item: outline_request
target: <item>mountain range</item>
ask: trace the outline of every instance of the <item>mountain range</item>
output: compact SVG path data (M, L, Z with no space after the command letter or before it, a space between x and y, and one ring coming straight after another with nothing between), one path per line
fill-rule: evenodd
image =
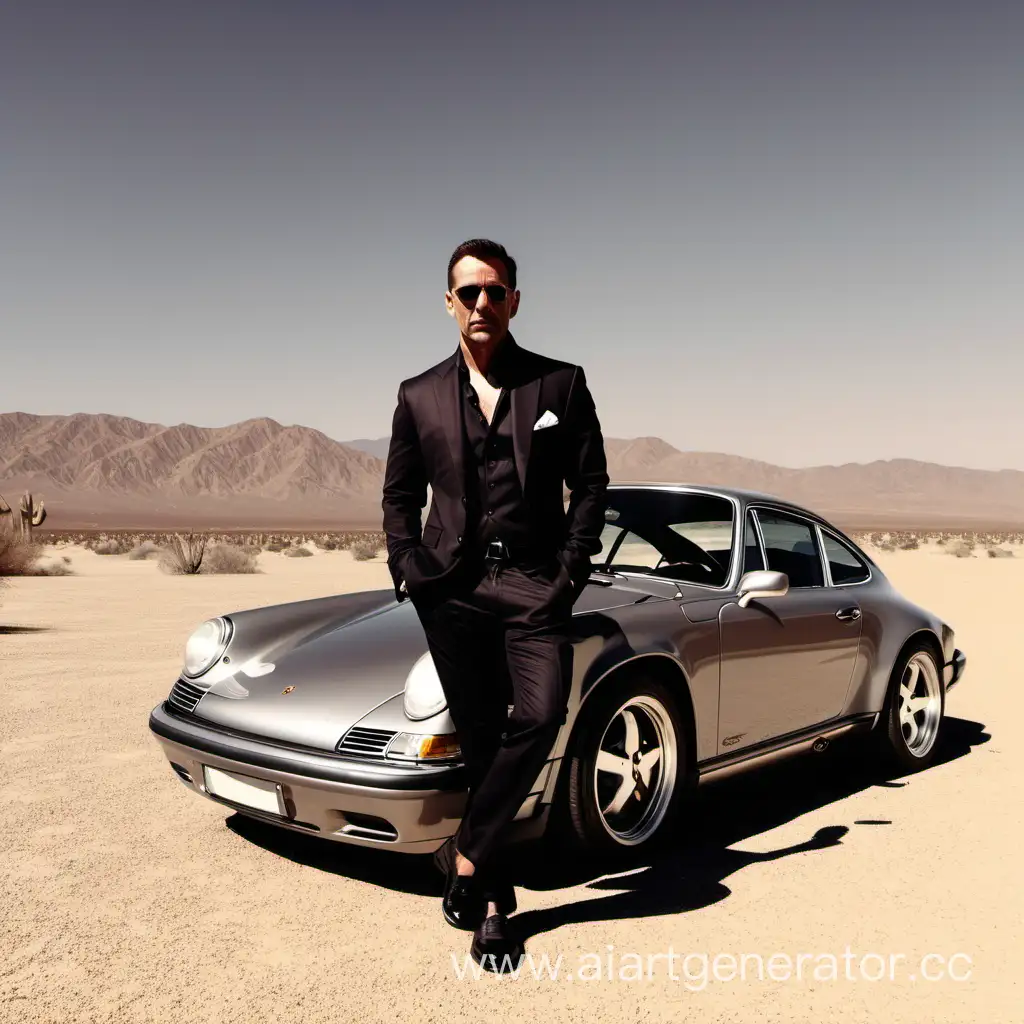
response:
M108 414L42 415L0 412L0 492L12 504L26 488L44 499L49 513L47 528L235 528L380 529L380 496L389 438L337 441L314 429L257 417L224 427L166 426ZM669 481L738 486L766 492L804 504L849 529L899 527L1019 529L1024 525L1024 472L978 470L903 459L801 468L789 468L727 454L680 451L657 437L604 439L611 481Z

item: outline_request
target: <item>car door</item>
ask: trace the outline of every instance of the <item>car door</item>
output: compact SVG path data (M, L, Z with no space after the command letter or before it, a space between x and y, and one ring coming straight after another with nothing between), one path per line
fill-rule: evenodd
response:
M732 602L720 611L721 659L719 721L719 753L727 753L826 721L842 712L859 645L862 619L855 594L848 588L830 587L822 559L818 530L811 520L769 506L748 511L745 570L762 567L788 573L790 592L784 597L751 602L745 609Z

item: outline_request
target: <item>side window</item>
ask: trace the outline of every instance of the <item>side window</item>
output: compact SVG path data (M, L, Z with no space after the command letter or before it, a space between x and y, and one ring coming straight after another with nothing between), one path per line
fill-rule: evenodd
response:
M790 588L822 587L824 583L823 570L813 527L804 521L774 512L758 511L758 520L764 541L766 559L770 570L782 572L788 576Z
M748 510L745 522L743 573L766 569L753 519L753 513Z
M825 555L828 562L832 581L834 585L857 583L866 581L870 575L870 571L860 558L848 547L837 538L826 532L822 531Z

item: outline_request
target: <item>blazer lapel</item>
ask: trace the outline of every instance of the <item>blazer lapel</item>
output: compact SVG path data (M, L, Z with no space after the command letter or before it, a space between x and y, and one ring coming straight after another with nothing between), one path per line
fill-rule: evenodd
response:
M438 407L439 421L448 444L456 478L461 484L464 480L464 458L463 451L464 439L461 417L461 406L462 398L459 385L459 375L455 370L455 356L453 355L433 381L434 392Z
M537 376L511 390L511 405L513 444L516 466L522 491L525 495L527 474L533 433L533 426L537 418L541 392L541 377Z

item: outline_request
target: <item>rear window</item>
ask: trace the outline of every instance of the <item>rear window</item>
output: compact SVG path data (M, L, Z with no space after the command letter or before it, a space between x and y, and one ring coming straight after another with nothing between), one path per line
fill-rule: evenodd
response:
M836 537L824 531L823 536L824 549L833 585L839 585L863 582L869 578L870 572L868 568L858 555Z

